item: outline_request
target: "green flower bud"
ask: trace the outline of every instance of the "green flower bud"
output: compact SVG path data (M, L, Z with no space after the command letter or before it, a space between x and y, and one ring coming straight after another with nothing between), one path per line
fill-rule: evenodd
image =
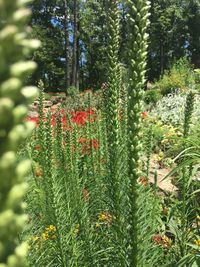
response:
M19 179L25 176L26 174L27 176L27 174L30 169L31 165L31 161L27 159L28 160L24 160L19 163L16 169L16 174Z
M18 184L13 187L9 193L8 196L5 206L6 206L6 208L10 209L10 208L14 209L18 206L22 199L27 189L27 183L21 183L23 184Z
M11 99L7 98L1 98L0 101L0 126L2 127L8 125L12 119L12 110L14 106L14 102Z
M30 17L31 13L32 12L28 9L26 8L22 8L18 10L13 14L13 20L15 23L19 23L19 22L23 24L26 23L27 19Z
M20 122L22 120L23 120L26 115L28 111L28 108L24 105L20 105L15 108L13 110L14 124L16 124Z
M38 91L36 87L32 86L28 86L21 89L23 90L21 91L23 96L27 99L28 102L32 103L32 102L38 95Z
M17 165L18 160L15 152L20 142L29 136L33 128L33 123L23 122L27 112L27 106L36 94L36 89L32 87L28 87L22 88L24 83L23 79L27 77L36 68L36 64L31 61L23 61L25 56L29 56L31 50L36 49L39 45L39 41L26 39L28 34L25 27L25 23L30 15L30 10L24 6L32 1L27 0L0 0L1 23L0 36L0 75L1 79L0 84L0 241L0 267L20 267L25 266L24 258L27 250L25 243L15 249L17 238L28 216L21 214L23 204L21 200L27 188L27 183L20 183L30 167L30 162L27 160L21 161ZM15 61L17 58L18 62Z
M13 168L11 167L15 166L17 159L16 160L16 155L13 151L9 151L5 153L4 154L0 159L0 169L2 172L2 169L7 170L10 168Z
M18 9L19 8L20 8L25 6L32 2L32 0L17 0L17 5L16 3Z
M18 99L20 95L20 91L22 84L21 80L20 80L17 78L10 78L10 79L4 82L1 86L0 90L3 97L9 97L13 99L13 100L17 100Z
M3 41L7 40L8 43L8 39L9 39L13 38L18 31L18 28L16 26L12 25L10 25L6 26L3 30L0 31L0 40Z
M12 65L11 68L10 72L12 76L16 77L23 78L27 75L30 74L36 69L37 65L35 62L31 61L26 61L28 62L19 62Z

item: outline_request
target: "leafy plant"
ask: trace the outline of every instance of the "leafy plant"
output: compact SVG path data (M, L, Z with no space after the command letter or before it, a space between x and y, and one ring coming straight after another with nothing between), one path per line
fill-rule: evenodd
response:
M177 93L171 94L162 98L162 99L157 102L156 106L152 109L151 114L154 118L156 118L164 124L171 124L175 127L183 127L184 119L184 111L186 103L187 94L180 94L178 91ZM194 108L194 112L192 118L192 122L191 120L192 125L195 125L199 123L200 113L198 108L200 99L198 95L196 95L195 98Z
M145 103L148 104L155 104L161 99L161 95L160 91L155 89L150 89L152 90L148 90L145 92L144 99Z
M172 93L177 90L181 92L187 92L189 88L193 88L195 85L195 76L192 67L189 62L186 58L182 58L173 65L170 70L166 71L159 81L154 84L155 88L159 89L162 95L166 95Z

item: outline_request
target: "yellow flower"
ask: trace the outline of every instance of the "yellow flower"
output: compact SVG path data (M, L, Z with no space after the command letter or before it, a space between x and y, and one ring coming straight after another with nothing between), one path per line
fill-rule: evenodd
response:
M168 139L164 139L160 142L163 144L165 144L169 142L169 140Z
M154 156L154 160L157 161L161 161L164 157L164 153L161 151L160 150L159 154L155 154Z
M97 223L95 225L96 228L100 228L101 226L101 224Z
M50 231L55 232L57 230L55 226L54 225L50 225L50 226L46 228L47 233L48 232L52 232Z
M106 222L107 223L111 223L113 219L115 219L114 215L113 217L109 212L104 212L106 211L99 213L98 217L99 221Z
M197 215L196 219L200 221L200 215Z
M107 220L107 217L105 213L101 213L98 215L98 219L101 221L103 221Z
M198 240L195 240L195 245L200 246L200 239L196 239Z
M169 248L171 246L171 242L172 243L170 238L168 238L165 234L162 238L163 247L165 248Z
M49 235L48 232L44 232L46 233L42 233L42 236L43 240L48 240L49 239Z

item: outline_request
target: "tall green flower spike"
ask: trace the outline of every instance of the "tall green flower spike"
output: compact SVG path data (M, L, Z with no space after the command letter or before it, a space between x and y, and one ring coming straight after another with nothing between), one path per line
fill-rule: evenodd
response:
M131 211L130 219L131 225L130 233L131 243L131 251L130 256L131 266L138 267L137 260L138 248L138 244L137 213L137 180L139 177L139 161L141 148L140 139L140 122L141 102L143 95L143 88L145 80L145 74L147 50L147 44L148 36L147 32L150 2L145 0L126 0L127 7L129 34L129 79L128 102L128 141L129 157L128 161L129 167L129 177L131 184L131 195L130 193Z
M118 191L117 186L117 180L119 175L117 166L118 162L119 131L118 118L118 91L120 77L118 61L119 43L119 16L118 1L114 0L111 0L108 2L109 6L109 26L110 24L109 31L109 37L108 58L109 62L108 79L108 97L107 114L108 123L107 121L108 141L109 161L110 185L109 189L110 191L111 205L112 210L117 216L116 212L119 211L117 191Z
M23 82L27 76L36 68L36 64L31 61L24 61L24 58L30 55L31 50L37 49L40 43L36 40L29 40L27 37L28 32L25 25L30 15L30 11L25 6L31 1L25 0L0 0L0 267L19 267L24 266L24 257L26 253L26 244L18 245L18 236L24 224L27 216L22 213L23 206L22 199L27 187L23 179L29 168L30 163L27 159L19 161L16 154L19 146L29 135L34 127L31 122L23 122L28 110L27 106L37 94L37 88L30 86L23 86Z

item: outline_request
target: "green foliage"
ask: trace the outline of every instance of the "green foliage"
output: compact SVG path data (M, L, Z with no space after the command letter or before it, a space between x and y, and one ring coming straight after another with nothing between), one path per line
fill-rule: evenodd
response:
M145 80L150 2L141 0L128 0L121 6L120 1L112 0L104 2L90 0L80 4L81 13L87 7L85 17L81 17L87 37L84 41L86 58L91 60L90 65L95 68L88 70L88 77L92 77L95 69L102 70L100 77L93 77L90 84L107 80L100 91L93 94L90 89L80 95L75 87L69 87L66 106L58 105L57 109L44 109L44 88L47 84L39 83L40 92L37 125L35 132L29 139L23 153L32 160L32 168L28 178L27 209L29 219L23 234L23 240L28 240L29 245L27 265L42 267L46 266L57 267L92 266L153 267L186 266L191 267L198 264L199 250L199 183L195 177L199 162L199 141L189 139L191 133L198 130L191 126L200 122L197 117L198 96L195 103L195 94L191 89L187 95L172 94L160 99L159 91L153 90L146 92L145 101L156 105L151 112L142 111L143 91ZM30 52L27 46L34 48L36 43L22 40L24 29L20 21L17 32L6 32L4 28L0 32L1 43L0 47L2 71L0 91L0 114L0 165L0 171L6 179L0 179L1 186L0 197L0 247L0 267L15 266L23 266L25 248L18 247L14 252L17 241L17 235L24 222L21 206L22 195L27 186L21 181L30 162L24 161L18 163L16 157L19 141L27 139L29 130L22 121L26 113L28 103L34 92L33 88L22 88L21 78L27 74L33 63L14 63ZM175 64L159 83L164 94L173 88L187 91L189 86L194 87L193 72L185 59ZM47 34L52 26L59 36L63 10L53 1L43 1L34 3L41 11L33 16L40 24L38 31L45 25L44 30ZM164 191L158 190L161 183L156 170L152 182L152 152L157 152L158 169L164 166L172 167L174 163L172 158L182 147L186 148L177 158L179 164L167 176L177 174L177 196L169 195ZM177 2L170 8L166 1L155 1L153 8L158 8L158 3L162 4L161 13L158 9L160 30L163 34L170 27L174 8ZM91 35L96 37L90 39L89 23L95 24L101 18L90 14L97 8L98 14L103 10L102 17L105 18L104 7L108 8L107 18L108 32L102 32L104 41L97 40L102 29L93 27ZM127 17L127 65L119 63L121 45L120 38L120 27L124 22L121 16ZM35 56L50 65L44 52L49 53L44 47L49 45L56 46L51 42L43 43L43 47ZM44 81L53 84L55 80L41 68ZM0 5L7 8L5 14L11 11L9 3L0 1ZM53 26L52 19L55 14L59 14L58 24ZM12 18L20 19L24 12L15 14ZM100 53L96 56L97 44L101 45ZM162 36L163 45L167 46L167 38ZM58 49L57 57L62 57L62 49ZM108 56L105 64L103 55L106 51ZM14 84L19 84L19 88L13 91ZM72 1L67 1L72 11ZM101 58L101 66L96 66ZM53 66L53 73L58 68ZM8 47L8 39L12 46ZM4 264L8 257L8 265Z
M179 59L185 56L189 57L197 69L199 66L199 26L200 22L199 9L199 1L194 1L182 0L180 5L180 0L153 0L151 7L151 14L150 18L151 26L147 29L150 36L148 59L148 80L153 81L163 74L164 70L169 68L175 60ZM42 42L42 48L35 53L34 57L40 65L32 81L41 79L45 80L45 87L47 90L56 91L61 88L65 89L65 79L66 67L69 71L71 76L74 65L73 59L73 49L74 39L72 38L74 26L74 2L71 0L51 0L47 1L41 0L36 0L32 3L33 17L31 23L33 27L33 36L37 36ZM79 80L81 89L90 87L95 89L101 86L102 83L107 82L108 74L108 62L107 58L108 36L107 28L109 27L107 10L109 9L109 2L98 0L79 0L78 31L78 39L79 37L77 56L79 59L76 63L79 70ZM128 35L126 30L128 19L124 1L120 1L120 6L121 12L120 17L121 27L119 37L119 55L120 61L127 66L128 60L127 54L129 49L127 45ZM66 2L67 7L68 21L67 34L65 30L65 16L66 8L64 4ZM68 61L66 58L65 41L67 37L68 42L67 46L68 56ZM70 83L72 79L68 76L68 82Z
M189 88L193 88L195 85L195 81L194 72L192 68L187 60L183 58L175 63L171 68L169 71L166 71L159 81L155 83L155 87L160 90L160 92L164 95L175 92L177 89L181 92L187 92Z
M184 149L177 158L178 158L180 162L178 166L172 170L170 174L178 171L177 188L178 186L178 198L176 203L173 203L172 208L177 211L176 215L169 219L170 226L172 230L170 231L174 232L175 238L180 240L180 243L175 252L177 263L180 266L188 265L189 266L198 265L199 263L198 243L199 237L199 226L198 222L194 227L194 221L198 218L199 210L199 200L196 195L199 183L195 176L196 170L193 165L194 161L193 162L190 152L198 146L198 141L193 148L193 139L189 135L191 119L194 108L194 98L195 94L192 92L190 92L187 97L184 115L183 135L185 139ZM193 253L190 247L197 248L197 252ZM174 219L180 223L178 225L174 223ZM198 154L195 155L198 162ZM197 247L193 245L197 243ZM188 149L188 144L191 146ZM192 231L188 230L191 229Z
M159 100L161 99L161 95L160 91L155 89L150 89L152 90L148 90L145 92L144 99L145 103L148 104L156 104L158 101Z
M195 77L196 88L199 93L200 90L200 69L194 69Z
M79 93L79 92L78 88L74 87L75 86L70 86L67 90L67 95L73 99L77 98L77 97Z
M19 239L19 235L25 223L27 217L23 212L24 205L22 200L28 184L24 182L24 177L29 169L31 162L28 160L18 160L17 153L20 144L29 137L33 128L33 123L23 122L28 110L28 106L37 94L37 88L29 86L24 86L24 79L35 69L36 65L33 61L25 61L24 59L30 56L30 52L39 46L39 41L28 39L28 34L25 28L25 25L30 15L30 11L24 7L31 1L8 1L0 1L0 13L1 17L0 22L0 267L20 267L25 265L24 256L26 255L27 247L25 243L20 244Z
M183 125L184 121L184 113L186 102L187 94L181 94L175 93L177 94L171 94L162 98L162 99L157 102L156 106L152 109L151 114L154 117L159 120L164 124L171 124L176 127L179 126L179 127ZM199 123L200 113L198 108L200 99L198 95L196 95L195 99L194 108L194 112L191 123L194 125Z
M138 184L139 172L139 164L140 104L142 97L142 89L144 81L146 49L147 38L146 33L148 17L148 4L136 5L128 0L128 10L131 18L136 19L137 14L141 13L141 19L135 27L134 38L129 40L133 50L129 55L135 59L130 64L129 80L134 74L137 79L131 81L129 91L129 106L123 106L128 96L122 83L122 73L118 64L119 32L118 2L109 1L109 7L110 35L109 39L110 45L108 50L109 60L108 84L105 90L106 103L103 112L99 111L95 114L95 121L91 112L83 127L72 122L74 118L62 113L67 121L66 131L62 127L63 118L57 116L56 125L52 134L50 114L45 119L42 103L42 94L40 98L40 121L39 128L30 145L29 150L34 163L33 175L34 179L30 178L30 190L27 196L28 201L31 227L26 229L26 235L30 236L30 244L31 248L28 259L29 265L45 266L50 262L52 266L111 266L132 266L134 262L142 267L146 261L150 267L155 263L160 249L152 242L152 235L160 223L158 217L160 206L158 198L153 201L151 206L141 209L135 207L142 207L144 193L147 201L153 200L153 193L150 187L144 188ZM88 111L91 107L90 94L88 94ZM128 110L134 117L129 117L129 127L127 123ZM39 151L34 151L35 145L39 146ZM141 27L141 32L137 34L137 27ZM136 54L136 45L140 47ZM132 29L132 21L130 21L130 29ZM131 121L135 121L133 127Z

